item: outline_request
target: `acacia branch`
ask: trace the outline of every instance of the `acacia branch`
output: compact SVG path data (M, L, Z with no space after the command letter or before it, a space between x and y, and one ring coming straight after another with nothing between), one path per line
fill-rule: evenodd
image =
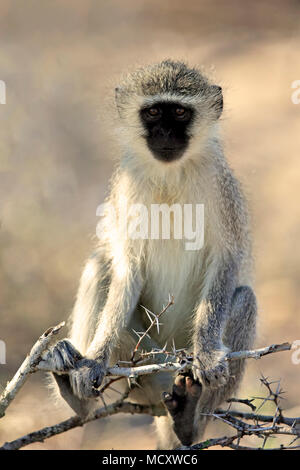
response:
M216 445L243 450L245 446L240 446L239 441L245 435L255 434L266 439L274 434L284 434L293 435L297 440L300 436L297 425L300 424L300 418L287 418L282 415L282 411L279 404L279 400L282 393L278 386L275 393L267 379L263 378L262 382L267 388L269 393L268 397L262 399L264 404L267 400L273 401L276 406L276 411L274 416L259 415L255 413L244 413L237 411L216 411L212 416L223 421L236 429L237 433L235 436L207 440L189 448L195 450L203 449ZM107 374L109 381L101 391L109 387L114 381L124 378L137 380L138 376L160 372L169 372L189 371L193 366L193 356L188 354L185 350L176 350L174 344L171 352L166 352L166 346L162 349L144 353L140 351L140 358L136 359L134 353L130 362L130 367L122 367L118 364L108 369ZM160 405L156 406L148 406L126 402L129 391L117 401L107 406L97 409L89 418L85 419L75 416L53 426L46 427L3 445L0 450L18 449L35 442L41 442L52 436L60 434L76 427L82 426L88 422L119 413L146 414L153 416L160 416L166 413L165 409ZM25 382L29 375L39 370L54 372L48 364L47 355L51 354L51 350L46 351L55 335L64 327L64 322L48 329L37 341L11 381L7 385L0 398L0 417L3 417L7 408ZM292 349L292 344L287 342L282 344L275 344L261 349L234 352L227 354L226 360L238 360L251 358L258 359L269 354ZM134 351L138 351L142 339L153 326L158 324L159 318L173 302L171 297L169 302L159 315L153 315L149 328L142 334ZM152 364L134 365L152 356L154 358L156 354L164 354L167 362ZM234 400L249 405L253 409L252 400ZM272 423L269 428L258 426L257 422L264 423ZM255 421L256 427L246 424L250 419ZM287 428L279 427L283 423ZM167 361L172 356L172 360Z
M1 450L17 450L30 444L37 442L44 442L44 440L67 431L84 425L89 422L117 414L118 413L141 414L147 414L153 416L161 416L165 414L163 407L159 406L150 406L127 402L125 400L128 395L128 391L118 400L112 404L106 406L98 409L91 414L88 418L83 419L78 416L74 416L53 426L48 426L36 431L23 436L13 441L5 443L0 449Z
M280 386L280 381L271 382L266 378L262 376L261 382L266 388L268 392L267 397L256 397L256 399L261 400L262 404L253 413L246 413L239 411L225 410L217 410L213 413L209 413L208 415L225 423L234 429L236 434L215 439L209 439L203 442L191 446L187 446L180 448L187 450L201 450L218 445L236 450L286 450L299 449L300 445L293 445L296 441L300 439L300 417L286 419L281 408L280 401L283 392ZM278 447L266 448L266 444L269 438L273 438L279 435L290 436L293 440L288 444L282 444ZM262 439L262 445L258 447L253 447L241 445L240 442L245 436L255 436ZM274 402L275 410L274 415L263 415L256 413L266 401ZM233 400L247 405L253 407L252 400L237 400ZM274 391L272 385L277 382L277 388ZM271 424L266 427L266 423ZM279 425L284 423L284 427ZM248 421L254 421L250 424Z
M259 359L262 357L273 353L291 350L292 346L292 343L286 342L285 343L279 344L274 344L263 348L252 350L240 351L236 352L232 352L227 355L225 359L228 360L233 360L246 359L250 358Z
M120 377L135 378L142 375L146 375L159 372L177 372L180 370L187 372L192 366L192 356L187 355L176 362L170 362L172 361L156 364L150 364L141 366L127 367L121 367L118 365L108 368L106 374L108 376ZM290 350L292 347L292 343L285 342L281 344L274 344L263 348L252 350L248 350L228 353L225 357L226 361L231 361L251 358L258 359L268 354ZM56 372L48 363L46 359L44 359L41 365L37 365L36 369L51 372ZM160 354L165 354L166 358L173 353L166 353L163 349L160 351L156 351L153 355L158 352Z
M233 417L241 418L247 420L258 420L265 423L273 423L274 421L274 416L272 415L264 415L253 413L231 410L229 414ZM275 421L276 421L276 424L285 424L289 426L294 426L298 424L300 424L300 418L292 418L280 416L278 416ZM218 410L217 409L216 414L225 415L226 411L222 410Z
M63 322L58 325L50 328L39 338L22 364L14 376L12 380L8 383L0 397L0 418L4 416L5 411L27 379L28 375L40 370L51 372L56 372L48 363L45 357L41 357L50 344L53 338L61 329L65 323ZM138 376L161 372L170 372L187 371L191 369L192 365L192 357L179 350L177 362L166 362L158 364L154 364L131 367L121 367L117 365L107 370L107 376L116 377L124 377L136 379ZM251 358L258 359L269 354L289 350L292 348L292 344L287 342L282 344L276 344L260 349L227 353L226 360L237 360ZM155 316L155 320L151 326L157 322L160 315L166 311L173 302L171 297L169 302L159 315ZM159 353L165 354L166 360L171 354L174 356L178 352L174 349L172 353L167 353L163 348ZM153 356L159 351L155 351Z
M176 372L180 370L186 371L191 368L192 357L187 358L179 362L167 362L159 364L155 364L142 366L125 368L121 367L113 367L108 369L107 375L130 377L137 377L140 375L144 375L159 372ZM228 353L225 357L225 360L230 361L253 358L254 359L259 359L264 356L274 353L291 350L292 346L292 343L286 342L281 344L274 344L263 348L252 350L248 350ZM160 353L164 353L163 349Z
M191 446L183 446L177 450L202 450L217 446L227 447L236 450L264 450L264 446L258 448L240 445L240 440L245 436L254 435L265 438L264 443L266 442L267 438L282 434L292 436L294 440L300 438L300 431L296 424L300 424L300 417L296 418L287 418L277 414L267 416L254 413L245 413L237 411L225 410L217 410L211 416L222 421L231 426L237 431L233 436L225 436L218 438L209 439ZM105 407L100 408L95 411L87 419L82 419L78 416L74 416L53 426L48 426L36 431L23 436L13 441L4 443L0 450L16 450L36 442L44 442L44 440L67 431L84 425L89 422L100 419L120 413L139 414L146 414L152 416L161 416L167 414L162 406L154 406L142 405L125 401L129 394L128 390L120 399ZM300 446L285 446L281 445L277 450L287 450L300 448ZM254 421L254 425L249 425L240 419L235 418L241 418ZM266 428L260 423L272 423L272 425ZM241 400L235 400L248 405L248 400ZM279 427L281 423L287 425L284 427ZM271 394L277 396L276 392L271 391ZM260 399L265 401L265 396Z

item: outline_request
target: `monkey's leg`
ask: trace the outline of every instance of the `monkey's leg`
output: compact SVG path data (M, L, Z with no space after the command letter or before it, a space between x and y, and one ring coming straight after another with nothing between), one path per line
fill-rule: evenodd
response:
M256 327L257 307L256 298L251 288L247 286L241 286L236 289L233 297L231 313L225 328L223 338L224 343L232 352L251 349L253 347L256 334ZM226 389L229 394L234 393L240 382L246 364L245 360L229 361L230 376L233 376L232 385L229 382L229 387Z
M246 286L239 286L234 292L230 314L224 330L223 339L224 345L228 347L231 352L251 349L255 340L256 324L257 308L255 295L250 287ZM233 361L229 361L230 378L226 385L215 389L204 388L198 403L194 422L195 436L199 440L204 433L207 423L210 418L204 414L211 414L223 402L235 394L241 382L246 362L243 360L237 360Z
M189 445L194 441L196 436L201 437L205 429L209 418L207 415L212 413L221 403L232 395L236 390L241 380L244 369L245 361L231 361L229 365L230 373L230 377L227 384L216 389L204 388L190 377L186 375L180 375L176 377L172 394L165 394L164 398L164 402L173 420L173 429L183 445ZM226 323L223 338L224 345L231 351L236 351L250 349L253 345L255 336L256 318L256 300L252 290L248 286L243 286L236 289L233 296L229 317Z

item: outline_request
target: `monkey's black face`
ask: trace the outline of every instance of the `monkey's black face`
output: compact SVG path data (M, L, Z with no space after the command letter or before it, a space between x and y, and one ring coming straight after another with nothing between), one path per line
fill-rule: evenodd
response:
M188 129L192 122L194 113L190 107L186 107L174 102L159 102L140 110L140 116L143 124L147 132L146 139L148 146L155 158L167 162L173 161L180 158L188 147L189 139Z

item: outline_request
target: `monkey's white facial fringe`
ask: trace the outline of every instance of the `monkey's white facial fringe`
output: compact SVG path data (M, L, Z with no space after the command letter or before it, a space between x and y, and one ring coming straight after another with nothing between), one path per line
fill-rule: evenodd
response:
M186 174L189 170L194 171L194 166L210 165L211 156L215 154L214 149L218 144L219 130L219 123L215 117L215 111L211 108L203 97L183 97L172 93L174 94L163 94L145 98L140 96L132 97L121 114L120 123L116 131L116 135L122 149L121 162L122 166L122 159L125 167L131 170L138 175L144 175L144 179L149 179L160 184L164 181L168 180L168 184L179 184L182 176ZM139 112L142 107L149 106L154 102L172 101L180 103L182 106L189 105L193 107L195 111L195 116L189 131L190 141L187 149L180 159L170 162L164 162L157 160L147 146L146 139L146 132L142 124L139 116Z

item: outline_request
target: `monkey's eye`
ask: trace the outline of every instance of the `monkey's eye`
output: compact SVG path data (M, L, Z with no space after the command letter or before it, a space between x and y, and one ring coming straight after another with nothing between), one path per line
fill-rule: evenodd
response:
M177 107L175 110L175 113L177 117L184 117L186 112L185 108L181 107Z
M148 113L151 117L155 117L159 115L159 109L156 107L152 107L148 109Z
M162 112L160 108L161 107L153 106L151 107L142 109L142 115L145 120L150 122L157 121L161 118Z

